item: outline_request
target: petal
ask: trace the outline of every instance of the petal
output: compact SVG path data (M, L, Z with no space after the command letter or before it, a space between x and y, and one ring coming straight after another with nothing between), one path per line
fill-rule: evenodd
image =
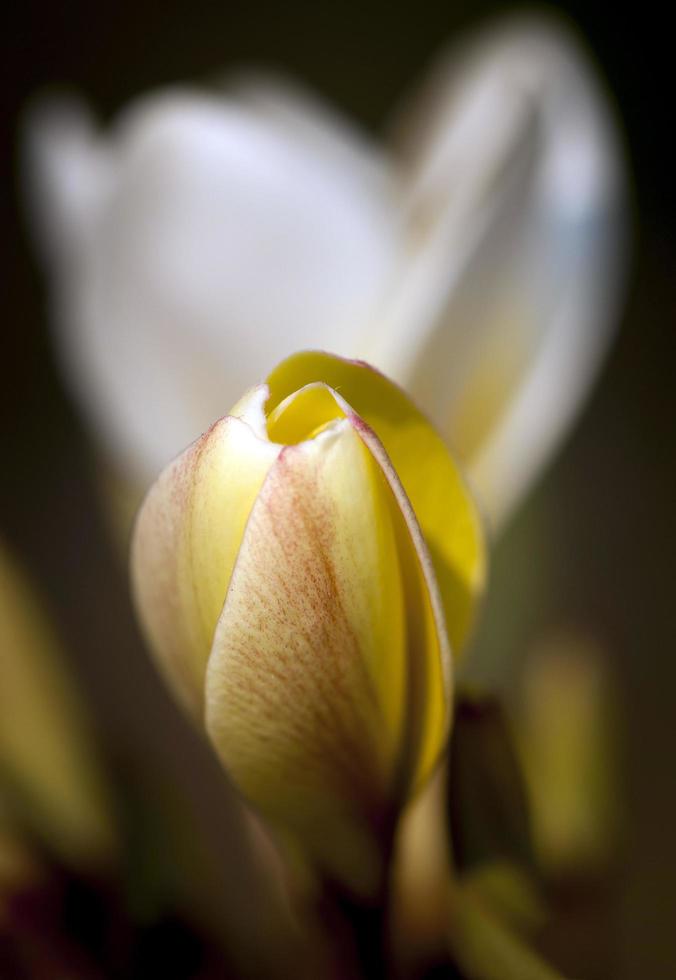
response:
M448 736L452 710L452 661L442 602L431 558L418 522L398 476L382 444L371 428L359 416L351 415L350 419L379 466L391 490L390 504L395 513L394 521L404 584L408 644L407 701L408 714L404 739L405 760L402 764L402 779L405 797L417 791L426 781L437 763Z
M355 184L373 188L374 199L393 198L399 191L393 165L384 146L369 139L366 132L358 128L356 122L343 115L316 92L305 88L296 80L262 70L247 70L233 73L226 79L225 92L288 135L292 133L295 142L304 143L315 153L321 152L329 169L341 171L339 179L344 180L348 178Z
M425 418L398 387L367 365L318 352L305 352L291 357L278 366L268 379L270 394L267 413L272 414L276 406L294 391L320 379L337 391L340 395L377 435L387 453L409 499L429 550L442 598L446 624L455 655L461 650L470 629L477 600L485 579L485 559L483 538L479 518L460 474L442 440Z
M349 169L335 146L349 136L343 131L332 141L283 127L264 114L235 100L178 90L136 103L118 122L106 139L98 138L112 163L111 181L91 223L89 246L68 269L58 269L57 296L61 352L74 385L107 444L124 468L144 484L240 393L242 377L256 379L294 348L338 338L346 352L355 348L362 323L370 318L397 249L391 179L383 163Z
M93 118L86 105L75 98L63 95L37 104L25 121L23 160L27 197L27 206L34 236L45 261L56 273L66 277L71 274L72 264L81 261L88 247L113 176L112 161L108 146L100 138Z
M442 604L430 556L420 528L403 486L381 442L375 433L338 392L323 383L314 383L301 388L280 402L268 417L268 434L276 441L294 444L314 436L338 418L348 418L371 453L390 489L386 495L396 538L399 564L402 571L406 609L408 664L404 683L406 690L405 718L401 719L403 757L399 767L402 797L409 796L412 787L424 782L437 760L448 733L450 717L451 662ZM376 684L384 687L386 695L392 675L392 667L376 658L372 675ZM388 643L376 642L375 651L387 649Z
M444 60L434 73L422 112L426 116L416 136L408 209L414 253L383 314L380 345L373 354L375 362L412 392L462 456L496 526L509 515L563 435L591 384L612 333L624 263L624 193L621 155L611 112L599 84L574 37L559 22L519 18L484 33Z
M350 421L340 418L313 439L286 447L270 471L251 513L216 633L207 673L206 726L223 762L244 794L274 823L299 836L319 864L363 893L373 889L379 872L378 835L401 801L402 782L410 783L409 745L411 632L425 643L424 623L407 621L411 606L420 606L420 598L410 593L411 540L397 504L378 464Z
M255 499L281 447L258 437L250 425L239 417L227 416L213 425L164 471L145 499L136 523L132 544L132 575L136 604L152 650L178 696L196 716L201 716L204 699L204 676L214 630L220 614L244 528ZM235 410L245 416L247 403L255 415L261 399L261 389L254 389L246 401L240 402Z

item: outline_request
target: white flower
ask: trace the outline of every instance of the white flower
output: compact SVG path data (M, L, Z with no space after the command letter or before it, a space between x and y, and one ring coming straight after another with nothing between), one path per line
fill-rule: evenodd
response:
M594 378L615 322L623 262L623 175L612 116L601 87L574 38L556 23L518 19L493 27L450 51L435 69L425 89L400 115L396 143L377 146L319 100L279 80L241 79L212 94L182 87L144 97L124 111L108 132L101 132L76 100L38 106L29 123L28 167L33 217L52 277L58 344L70 381L90 420L126 477L143 486L241 391L291 351L310 346L366 358L404 385L458 451L495 524L505 520L563 435Z

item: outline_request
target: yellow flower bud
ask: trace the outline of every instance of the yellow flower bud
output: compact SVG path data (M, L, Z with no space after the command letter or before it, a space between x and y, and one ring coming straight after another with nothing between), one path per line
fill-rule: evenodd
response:
M368 366L320 353L303 353L284 362L165 470L143 503L133 538L132 569L136 601L151 647L175 691L203 726L236 785L276 828L296 839L319 869L364 895L375 888L382 869L379 843L405 802L429 776L447 739L451 713L452 658L465 639L484 577L484 550L479 521L471 499L443 442L400 389Z

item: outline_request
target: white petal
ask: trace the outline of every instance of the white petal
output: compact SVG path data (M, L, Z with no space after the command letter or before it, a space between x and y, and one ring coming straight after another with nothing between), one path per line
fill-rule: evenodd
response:
M408 203L413 254L388 307L376 362L407 386L469 464L469 472L496 525L514 508L568 427L595 374L614 326L623 264L623 185L620 155L610 110L598 83L572 35L557 24L520 19L480 36L459 57L453 52L434 77L431 94L436 102L415 164Z
M76 98L63 95L47 99L36 106L25 121L23 169L29 216L38 247L47 263L54 265L54 271L65 276L69 272L62 267L78 260L88 246L112 177L111 166L106 145L99 139L94 121L87 107Z
M88 250L63 286L65 299L61 314L66 360L80 395L124 468L145 481L238 396L244 377L254 381L291 350L312 344L354 349L357 329L370 315L391 265L395 243L388 175L378 181L343 166L344 156L333 159L326 140L313 141L264 118L264 114L230 101L179 90L142 101L121 119L108 142L116 176Z
M394 165L385 147L370 140L353 121L343 115L333 106L322 99L319 94L303 87L297 81L265 71L247 70L228 77L225 91L283 133L293 133L294 142L305 143L316 153L324 155L327 167L341 171L341 180L350 180L358 185L372 186L375 199L396 195Z

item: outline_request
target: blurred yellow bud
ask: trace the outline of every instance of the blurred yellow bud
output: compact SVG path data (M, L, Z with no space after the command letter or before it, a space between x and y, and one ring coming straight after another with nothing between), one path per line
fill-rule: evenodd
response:
M620 750L617 723L618 706L614 680L606 650L593 636L569 628L540 638L531 655L523 680L522 705L517 717L525 775L529 784L535 838L540 860L549 873L558 874L592 871L601 867L612 857L619 840L621 804L618 771Z
M51 852L69 863L91 864L109 856L115 850L115 832L111 821L108 791L92 742L92 735L83 707L62 665L57 646L43 613L20 576L0 548L0 834L6 839L1 848L7 853L7 844L19 826L37 836Z
M204 727L235 784L278 830L294 839L321 871L363 895L375 890L381 873L381 849L403 804L429 776L447 739L451 714L452 654L463 646L484 577L483 541L475 507L443 442L399 388L366 365L319 353L304 353L288 359L170 465L150 491L138 517L132 547L132 570L136 601L152 649L174 689Z

